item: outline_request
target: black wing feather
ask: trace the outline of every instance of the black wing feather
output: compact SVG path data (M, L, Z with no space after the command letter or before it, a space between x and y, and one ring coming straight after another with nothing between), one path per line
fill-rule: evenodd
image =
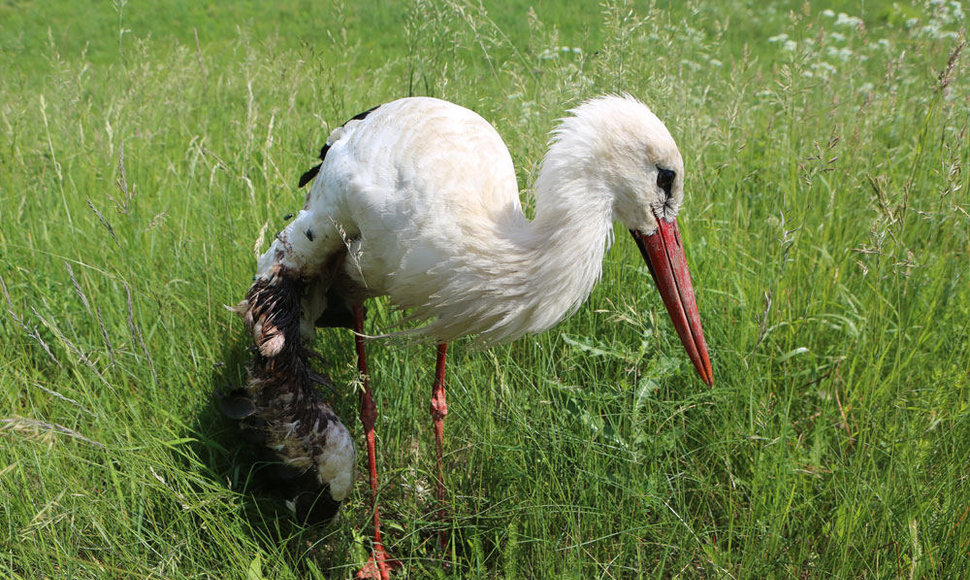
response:
M300 176L298 187L301 188L314 179L319 172L322 166L321 162L304 173Z
M321 149L319 156L321 163L313 167L301 175L298 186L299 188L303 187L314 179L319 172L322 166L322 160L323 162L331 145L324 145ZM380 105L378 105L369 109L354 116L343 125L345 125L351 121L362 120L368 116L372 112L377 109Z

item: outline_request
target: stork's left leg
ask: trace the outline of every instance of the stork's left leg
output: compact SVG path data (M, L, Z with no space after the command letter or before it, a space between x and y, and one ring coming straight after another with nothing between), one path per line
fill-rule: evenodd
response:
M437 462L437 472L436 493L438 505L437 517L443 523L446 517L443 476L443 433L444 419L448 413L445 385L445 370L447 343L440 343L437 348L437 354L435 378L432 391L430 410L433 421L435 435ZM439 547L446 548L446 531L442 527L439 538Z
M357 573L357 578L372 578L382 580L388 580L391 569L400 566L400 563L390 558L383 547L381 533L378 500L378 487L376 465L376 450L375 435L376 409L369 384L365 356L365 340L363 334L363 306L357 305L353 307L354 321L355 343L358 360L358 369L360 373L363 387L360 397L360 418L364 428L368 454L369 479L372 496L372 507L374 531L373 553L367 564Z

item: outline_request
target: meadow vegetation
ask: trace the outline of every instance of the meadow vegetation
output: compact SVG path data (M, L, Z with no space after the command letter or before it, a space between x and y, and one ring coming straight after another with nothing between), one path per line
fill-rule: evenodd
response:
M553 122L581 99L606 92L629 92L646 101L669 126L685 157L687 198L680 220L714 367L713 389L694 376L634 246L619 231L600 285L578 314L552 331L483 352L454 345L446 439L446 478L454 570L437 565L431 497L434 452L428 412L434 349L391 344L371 346L386 542L413 577L552 578L730 577L737 578L956 578L970 560L970 94L965 13L957 0L806 3L682 2L468 2L457 0L196 3L176 1L79 3L10 1L0 8L0 576L16 578L323 578L351 576L369 556L368 494L362 483L331 527L302 529L259 485L251 458L213 405L213 392L240 384L245 371L247 337L240 321L224 308L246 293L258 253L304 199L296 184L333 126L380 102L411 94L444 97L476 110L498 127L516 162L525 204ZM359 436L351 336L331 330L316 341L338 389L326 395ZM402 316L383 303L373 304L370 323L386 329Z

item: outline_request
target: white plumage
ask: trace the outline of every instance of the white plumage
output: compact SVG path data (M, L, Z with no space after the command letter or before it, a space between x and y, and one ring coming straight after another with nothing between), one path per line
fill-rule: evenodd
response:
M258 353L254 367L277 382L294 364L275 364L276 359L301 358L317 324L327 325L353 311L355 332L362 333L361 303L368 297L385 295L423 325L408 332L439 343L438 370L432 402L440 462L444 400L445 343L471 334L484 344L495 344L549 328L581 306L601 275L603 257L613 240L613 221L621 221L633 234L692 362L704 381L710 384L713 376L675 218L683 200L683 161L667 127L643 104L628 96L604 96L583 103L557 126L535 182L535 218L530 221L522 213L513 162L496 130L474 111L433 98L406 98L376 107L332 132L321 154L322 163L304 177L314 179L304 207L260 258L253 288L240 307L253 331ZM368 439L372 490L377 489L373 447L373 403L365 381L361 413ZM336 462L325 448L305 455L332 458L318 468L320 484L347 480L332 473L334 465L347 464L346 457ZM386 578L386 557L381 546L375 499L375 572ZM251 396L268 400L263 384L250 384ZM362 341L358 339L358 363L366 378ZM344 435L333 441L345 451ZM439 472L439 498L444 496Z
M326 306L326 292L331 281L317 274L336 254L348 253L342 271L368 296L389 295L394 304L410 310L414 318L432 321L419 332L444 343L471 333L486 343L502 342L549 328L585 301L600 275L604 253L611 244L614 219L646 233L657 229L651 208L663 209L665 217L674 217L682 198L682 180L676 178L672 198L666 202L656 184L657 161L682 176L681 156L664 126L645 106L629 98L605 97L584 104L559 126L535 184L536 213L531 223L522 212L513 164L507 148L494 128L473 111L432 98L409 98L386 104L332 132L325 160L311 188L304 210L290 223L259 261L258 274L265 277L279 264L313 282L304 305L302 330L306 339L312 336L313 322Z

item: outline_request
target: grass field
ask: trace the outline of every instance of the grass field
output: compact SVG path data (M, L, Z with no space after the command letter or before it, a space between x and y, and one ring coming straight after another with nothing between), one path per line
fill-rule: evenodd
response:
M386 541L412 577L525 578L955 578L970 573L970 90L964 14L958 1L786 3L755 7L742 2L562 3L429 1L397 2L82 3L17 1L0 4L0 575L15 578L338 578L351 576L368 557L370 526L364 477L333 525L301 529L255 482L252 459L213 405L213 392L242 382L248 340L240 321L227 311L248 289L258 252L304 199L296 183L332 127L374 104L413 93L444 97L474 109L495 124L513 152L525 201L553 121L586 96L626 91L648 102L673 132L687 163L687 199L680 219L714 367L714 388L704 387L685 357L634 245L619 234L590 303L555 330L487 351L453 347L445 466L455 570L445 573L436 563L430 496L434 453L428 410L434 349L379 343L371 347ZM332 330L315 345L333 364L335 408L358 435L351 336ZM371 323L386 328L401 316L378 302Z

